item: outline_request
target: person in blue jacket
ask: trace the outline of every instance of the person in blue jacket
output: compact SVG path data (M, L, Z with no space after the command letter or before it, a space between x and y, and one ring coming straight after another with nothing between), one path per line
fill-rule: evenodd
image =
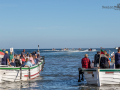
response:
M11 66L17 67L16 66L16 62L15 64L14 59L11 59L10 67Z
M9 58L8 51L5 51L5 54L3 58L2 59L2 65L8 65L9 64L10 66Z
M115 64L116 68L120 68L120 46L118 49L118 51L119 52L115 53Z

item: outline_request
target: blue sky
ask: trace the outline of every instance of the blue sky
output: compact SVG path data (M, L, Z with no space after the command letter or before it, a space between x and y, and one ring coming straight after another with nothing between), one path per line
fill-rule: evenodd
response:
M120 40L119 36L120 30L120 10L108 9L102 9L102 6L116 6L120 1L118 0L0 0L0 48L8 48L12 47L22 49L20 48L32 49L37 48L37 44L38 45L42 48L95 48L104 47L109 48L113 48L116 46L120 46Z

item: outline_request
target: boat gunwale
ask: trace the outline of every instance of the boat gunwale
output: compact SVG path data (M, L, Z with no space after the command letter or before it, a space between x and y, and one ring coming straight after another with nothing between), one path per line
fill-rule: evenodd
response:
M86 68L81 68L83 72L86 71L90 72L88 71L92 72L90 71L96 71L96 69L94 68L84 69Z
M120 72L120 69L101 69L98 71L103 72Z
M103 72L120 72L120 69L98 69L98 71ZM97 69L96 68L92 69L86 69L82 68L83 73L84 72L89 71L87 72L92 71L97 71Z
M0 70L20 70L20 67L0 67ZM33 69L37 67L43 63L43 60L41 63L31 67L30 68L31 69ZM22 67L22 70L26 69L24 70L29 69L29 68L30 67Z

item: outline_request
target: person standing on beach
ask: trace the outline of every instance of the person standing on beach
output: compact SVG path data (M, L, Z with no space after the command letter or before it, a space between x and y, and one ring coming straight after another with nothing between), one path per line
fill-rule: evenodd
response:
M9 64L10 66L9 58L8 51L5 51L5 54L2 60L2 65L6 65Z
M85 69L90 68L91 68L90 65L90 59L88 58L88 54L85 54L85 55L84 59L83 57L81 62L82 64L82 68L87 68Z

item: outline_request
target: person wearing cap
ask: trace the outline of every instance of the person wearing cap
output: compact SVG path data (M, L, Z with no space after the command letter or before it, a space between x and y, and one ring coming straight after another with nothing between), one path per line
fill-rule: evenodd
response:
M94 60L94 67L98 67L96 66L99 65L100 53L100 51L98 51L96 55L95 53Z
M2 65L6 65L9 64L10 66L9 58L8 51L5 51L5 54L2 60Z
M88 54L85 54L85 55L84 59L83 57L81 61L82 65L82 68L87 68L85 69L90 68L91 68L90 65L90 59L88 58Z

